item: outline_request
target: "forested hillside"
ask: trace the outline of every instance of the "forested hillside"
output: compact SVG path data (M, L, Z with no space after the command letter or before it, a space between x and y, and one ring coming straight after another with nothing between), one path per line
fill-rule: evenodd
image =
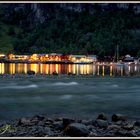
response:
M133 56L140 56L140 13L136 11L137 6L140 6L140 3L134 6L131 4L126 6L128 8L121 8L116 5L118 4L111 4L107 6L102 6L99 4L71 4L67 5L63 4L0 4L0 53L8 53L10 52L18 54L43 53L50 53L52 52L70 54L95 54L100 57L109 56L114 56L116 46L119 45L119 52L120 56L124 55L129 54Z

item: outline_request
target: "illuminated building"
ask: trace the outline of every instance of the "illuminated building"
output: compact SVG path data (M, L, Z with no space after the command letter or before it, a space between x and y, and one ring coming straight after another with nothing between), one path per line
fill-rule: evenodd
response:
M0 58L5 58L5 54L0 54Z
M56 62L60 63L58 62L67 63L92 63L97 61L97 59L95 55L88 55L90 56L82 55L67 55L52 53L48 54L40 54L24 55L20 55L8 54L7 57L9 60L18 61L18 60L20 61L27 62L25 61L36 62ZM0 55L0 57L2 57L5 55Z
M13 60L14 58L14 54L10 53L11 54L7 54L7 58L10 60Z
M74 63L92 63L97 61L97 59L95 55L93 56L77 55L70 55L70 61L72 61Z
M29 58L29 56L27 55L14 55L14 60L28 60Z

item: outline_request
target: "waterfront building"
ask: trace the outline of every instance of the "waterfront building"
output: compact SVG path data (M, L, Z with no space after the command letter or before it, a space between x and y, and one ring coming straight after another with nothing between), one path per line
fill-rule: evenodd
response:
M49 53L49 60L52 61L61 61L62 59L62 54L51 53L50 55Z
M48 56L47 54L38 54L38 59L42 62L46 61Z
M9 60L17 61L20 60L18 61L23 61L27 60L25 61L36 62L56 62L60 63L58 62L65 63L92 63L97 61L96 55L87 55L89 56L83 55L69 55L63 54L52 53L48 54L40 54L24 55L20 55L8 54L7 57Z
M38 54L33 54L29 57L29 61L38 61L39 59L39 58Z
M96 55L91 55L87 56L85 55L70 55L70 61L74 62L75 63L92 63L97 61Z
M0 58L5 58L7 56L4 54L0 54Z
M27 55L14 55L13 58L14 56L13 60L28 60L29 58L29 56Z
M134 57L129 56L131 55L126 55L124 59L124 62L134 62Z
M97 60L97 56L95 55L88 55L87 58L90 62L96 62Z
M71 60L69 61L76 62L85 62L86 60L86 56L84 55L70 55L69 59Z
M14 54L10 53L8 55L7 53L7 57L9 60L13 60L14 58Z

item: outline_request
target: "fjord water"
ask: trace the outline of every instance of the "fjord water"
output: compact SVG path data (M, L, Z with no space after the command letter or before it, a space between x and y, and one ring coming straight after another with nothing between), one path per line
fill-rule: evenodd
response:
M102 72L98 71L101 75L97 76L98 72L95 71L95 76L94 74L90 75L80 75L68 76L64 75L54 76L48 76L44 75L38 76L39 75L30 76L24 75L20 76L20 74L16 76L1 76L0 85L0 120L9 120L27 116L31 116L37 114L45 114L49 116L63 116L80 117L78 118L87 117L94 117L99 113L103 112L107 114L119 113L124 114L132 118L140 118L140 84L139 71L135 72L128 76L113 76L120 68L113 70L113 75L105 73L102 76ZM104 70L106 73L106 66ZM137 75L134 74L137 73Z

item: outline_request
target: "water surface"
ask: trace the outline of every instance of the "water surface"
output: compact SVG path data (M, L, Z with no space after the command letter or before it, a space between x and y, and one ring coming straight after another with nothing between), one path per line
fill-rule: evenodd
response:
M24 116L30 116L36 114L46 114L49 116L64 116L87 117L92 117L101 112L109 114L116 113L122 113L130 117L135 118L140 116L140 77L102 77L98 77L90 76L89 78L85 77L75 76L46 77L38 78L34 76L31 78L1 78L0 83L0 119L5 120L18 118Z

